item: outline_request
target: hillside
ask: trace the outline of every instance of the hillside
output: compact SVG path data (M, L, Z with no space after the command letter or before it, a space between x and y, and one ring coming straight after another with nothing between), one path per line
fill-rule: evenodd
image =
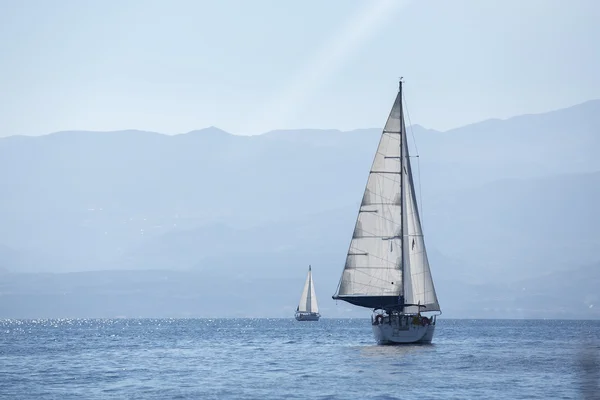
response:
M61 132L39 137L0 138L0 272L56 272L110 270L167 270L199 274L207 281L242 279L239 283L249 287L267 278L289 283L292 291L308 263L315 265L320 276L317 285L328 297L336 287L366 177L380 133L379 128L347 132L314 130L276 131L257 136L234 136L214 127L173 136L137 131L105 132ZM486 121L443 133L412 126L420 156L414 164L422 183L422 212L433 271L441 293L455 297L452 285L511 284L599 262L600 193L600 101L593 101L569 108L542 114Z
M247 271L236 276L219 276L209 273L182 271L105 271L53 274L6 274L0 281L0 318L104 318L127 317L268 317L288 318L292 316L299 299L306 268L295 261L285 274L262 275ZM445 318L537 318L600 319L599 295L597 289L600 284L600 264L574 268L567 271L549 273L533 279L522 279L509 284L488 283L484 284L470 284L440 278L436 283ZM326 318L347 317L367 318L370 311L331 300L324 274L325 267L315 268L315 284L321 312Z

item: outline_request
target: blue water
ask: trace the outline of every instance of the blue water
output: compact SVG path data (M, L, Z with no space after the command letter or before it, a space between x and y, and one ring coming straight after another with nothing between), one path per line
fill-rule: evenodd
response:
M450 320L439 319L433 345L414 346L374 346L369 320L322 320L318 322L299 322L281 319L161 319L151 320L120 319L116 320L82 320L0 321L0 399L378 399L584 399L582 391L585 375L580 367L582 350L588 355L598 351L600 340L600 321Z

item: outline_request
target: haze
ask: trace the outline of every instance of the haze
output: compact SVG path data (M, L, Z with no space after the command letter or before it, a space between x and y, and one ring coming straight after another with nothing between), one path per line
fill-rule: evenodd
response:
M113 2L69 0L0 1L0 136L20 134L39 135L62 130L107 130L138 129L177 134L213 125L235 134L257 134L276 129L315 128L353 129L380 126L388 111L390 94L400 76L407 78L406 94L412 122L442 131L489 118L499 118L563 108L600 96L600 56L598 50L600 4L595 1L520 0L501 1L378 1L340 0L293 3L273 1L204 1L186 0L162 1L128 0Z
M77 317L210 317L221 316L292 317L310 263L323 317L368 316L368 311L331 300L343 265L368 170L400 76L404 76L411 128L418 148L423 220L432 271L444 316L483 318L600 318L600 253L600 157L600 52L598 48L600 5L593 1L505 1L500 3L473 1L343 1L290 3L268 2L129 1L104 3L88 1L0 2L0 318Z

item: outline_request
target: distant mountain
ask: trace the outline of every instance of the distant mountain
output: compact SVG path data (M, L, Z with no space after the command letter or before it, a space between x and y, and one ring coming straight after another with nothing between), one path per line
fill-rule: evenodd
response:
M574 266L590 264L600 260L600 211L596 205L600 203L600 172L590 173L558 175L543 178L509 179L489 183L450 195L437 197L430 202L426 219L428 236L435 247L448 256L463 261L462 271L471 281L482 282L492 279L496 281L507 281Z
M309 262L316 266L316 286L329 295L335 290L370 164L380 135L380 128L342 132L334 130L275 131L256 136L235 136L213 127L173 136L137 131L105 132L61 132L39 137L14 136L0 139L0 268L14 272L53 272L107 270L167 270L196 274L207 282L241 279L247 287L267 279L289 282L293 291ZM419 157L412 160L422 186L422 215L434 276L441 292L460 297L448 284L468 288L491 283L505 285L599 262L600 184L600 101L591 101L568 109L501 120L486 121L442 133L415 125L410 130L410 137L415 136ZM23 277L23 290L33 282Z
M59 318L171 317L276 317L291 318L299 299L306 268L295 261L288 264L287 272L273 275L259 275L251 268L244 270L240 267L237 275L217 276L218 270L211 274L186 271L105 271L53 274L44 273L28 274L5 274L0 281L0 318ZM526 279L504 284L495 283L473 284L442 279L436 282L445 318L501 318L600 319L600 296L597 289L600 284L600 263L593 266L572 268L567 271L549 273L533 279ZM369 310L351 306L341 301L337 303L330 299L331 291L323 277L326 268L320 267L315 273L315 284L321 312L326 318L345 317L368 318Z
M600 296L597 289L600 284L600 263L583 267L576 266L560 271L546 273L534 278L523 279L508 283L488 282L484 284L466 284L458 282L442 286L440 295L447 298L445 315L451 318L516 318L577 319L600 319Z

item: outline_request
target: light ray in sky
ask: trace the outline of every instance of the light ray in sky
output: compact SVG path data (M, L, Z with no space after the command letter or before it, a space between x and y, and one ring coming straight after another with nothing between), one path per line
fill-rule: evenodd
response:
M290 84L275 94L267 104L262 104L258 110L254 112L247 123L241 126L245 133L262 133L266 125L272 129L287 127L288 123L309 99L335 71L339 69L352 54L357 51L367 42L369 38L386 25L397 10L407 5L410 1L393 0L366 1L364 6L358 9L340 28L334 35L324 42L313 58L294 76L288 82Z

